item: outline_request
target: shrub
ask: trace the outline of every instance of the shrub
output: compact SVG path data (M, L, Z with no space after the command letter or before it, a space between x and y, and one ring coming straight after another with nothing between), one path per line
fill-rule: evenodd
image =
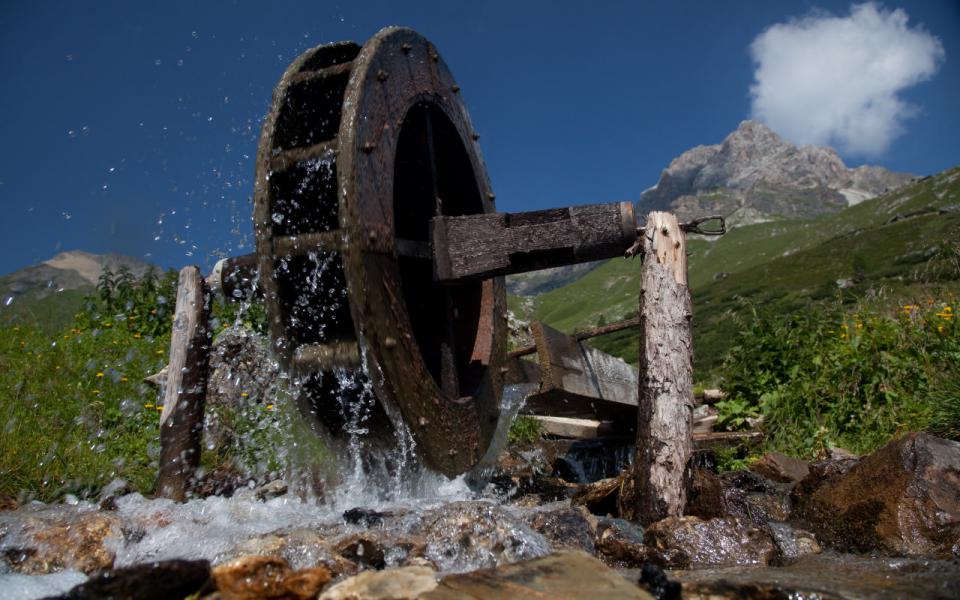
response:
M827 446L841 446L857 452L871 452L898 433L926 428L931 422L938 394L949 394L950 366L960 361L960 328L953 316L954 300L903 305L895 315L877 305L861 305L848 311L839 303L824 315L809 310L789 315L774 314L756 310L723 361L727 400L721 404L719 422L735 429L753 411L762 413L770 447L801 456L815 456ZM949 423L949 415L940 419Z

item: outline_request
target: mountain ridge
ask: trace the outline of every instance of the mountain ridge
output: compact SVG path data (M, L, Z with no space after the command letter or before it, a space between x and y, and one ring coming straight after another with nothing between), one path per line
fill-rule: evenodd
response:
M833 148L806 145L799 147L783 139L761 122L745 120L719 144L695 146L674 158L660 176L656 185L643 192L639 204L640 214L655 210L670 210L682 220L707 214L721 213L734 224L763 222L782 217L811 217L840 210L898 188L916 179L914 175L892 172L882 167L864 165L849 169Z
M55 293L94 287L102 273L108 268L115 272L124 266L136 277L142 277L149 268L161 269L140 259L115 253L96 254L79 250L73 250L60 253L40 263L28 266L0 277L0 297L5 305L27 299L42 299Z

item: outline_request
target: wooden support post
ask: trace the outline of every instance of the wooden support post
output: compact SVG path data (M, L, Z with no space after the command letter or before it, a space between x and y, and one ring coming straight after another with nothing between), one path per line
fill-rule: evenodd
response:
M685 238L674 215L663 212L651 212L648 217L643 237L644 260L642 270L639 316L640 320L640 373L637 440L634 464L626 474L618 502L621 516L645 525L669 516L682 516L686 502L685 471L692 452L692 340L691 329L692 307L688 289Z
M164 403L160 421L160 460L156 495L180 501L185 499L189 481L199 464L211 335L208 325L210 295L198 267L188 266L180 270L176 301L175 318L171 334L170 360L166 385L163 391Z

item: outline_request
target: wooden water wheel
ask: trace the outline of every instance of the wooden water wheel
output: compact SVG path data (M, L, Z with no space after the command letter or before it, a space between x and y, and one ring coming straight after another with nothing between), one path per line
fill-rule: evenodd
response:
M473 467L488 447L499 411L505 343L505 293L502 277L443 284L435 283L429 223L434 216L460 216L494 212L493 196L471 123L458 87L433 44L410 29L385 28L361 46L348 41L309 49L290 64L274 91L272 108L263 126L257 156L254 215L261 286L265 297L272 343L284 369L303 381L299 400L303 413L335 434L343 427L337 403L343 399L345 374L369 379L379 403L408 424L423 460L444 474L455 475Z

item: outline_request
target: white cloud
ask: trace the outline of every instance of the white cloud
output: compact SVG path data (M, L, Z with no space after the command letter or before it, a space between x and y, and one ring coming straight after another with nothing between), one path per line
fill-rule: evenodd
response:
M917 109L897 96L899 92L934 76L945 56L940 40L921 27L909 27L907 13L901 9L890 11L872 2L852 6L849 15L837 17L817 10L807 16L771 26L753 40L750 50L756 66L755 81L750 90L753 117L766 123L780 134L798 144L832 145L852 155L868 156L882 154L903 130L903 121L916 113Z

